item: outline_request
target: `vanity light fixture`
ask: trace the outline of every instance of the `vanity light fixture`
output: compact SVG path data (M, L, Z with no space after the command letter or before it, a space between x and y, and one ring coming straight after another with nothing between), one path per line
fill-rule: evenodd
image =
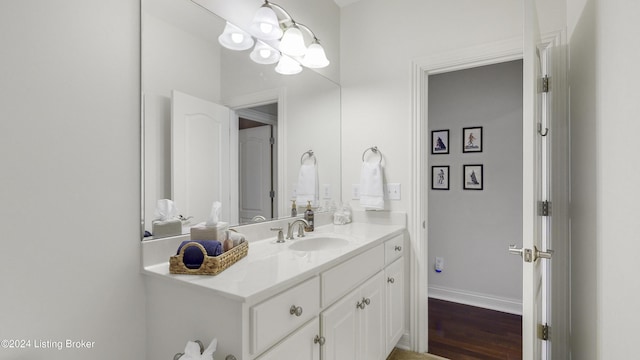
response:
M265 0L264 4L258 9L249 28L249 32L256 38L255 46L249 56L255 63L266 64L272 64L278 62L276 69L278 73L287 75L300 73L302 66L310 68L323 68L329 65L325 52L312 30L303 24L297 23L285 9L278 5ZM220 43L227 48L234 50L245 50L253 46L253 40L249 34L227 22L224 32L219 38ZM312 38L310 47L306 47L303 29ZM247 46L244 38L240 41L242 36L250 38L252 43ZM280 14L279 18L276 10Z
M276 50L267 44L260 40L257 40L254 48L250 54L250 58L255 62L261 64L274 64L280 60L281 56L280 52Z
M283 54L280 59L275 69L275 71L281 74L286 75L293 75L302 72L302 67L299 62L295 60L289 56Z
M258 10L255 15L249 29L254 36L263 40L275 40L280 39L283 35L283 31L280 27L280 24L276 14L269 4L266 1Z
M254 40L249 34L238 27L228 22L227 21L223 32L218 38L220 44L227 48L234 50L245 50L251 48L254 44Z

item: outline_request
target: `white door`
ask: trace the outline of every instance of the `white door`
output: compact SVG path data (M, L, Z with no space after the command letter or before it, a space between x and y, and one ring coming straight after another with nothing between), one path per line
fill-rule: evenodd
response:
M543 166L542 137L538 132L537 126L541 121L542 107L541 94L538 90L541 77L541 67L540 56L537 46L541 43L535 0L525 0L524 15L523 74L523 230L523 247L519 251L523 258L523 360L547 359L547 355L542 349L542 341L539 335L539 327L543 322L543 303L544 299L543 294L547 285L543 281L543 274L547 259L542 258L549 256L542 244L543 234L543 217L538 214L538 203L544 199L543 190Z
M239 130L239 180L240 184L239 199L240 222L245 223L250 222L254 216L263 216L268 220L273 218L273 199L271 195L273 187L272 174L272 146L271 142L272 134L272 125L261 126Z
M222 205L221 221L229 221L230 193L229 174L230 170L229 127L231 112L228 108L178 91L172 90L172 99L171 140L172 197L180 213L185 216L193 216L192 223L194 224L205 221L211 212L211 208L214 201L220 201Z

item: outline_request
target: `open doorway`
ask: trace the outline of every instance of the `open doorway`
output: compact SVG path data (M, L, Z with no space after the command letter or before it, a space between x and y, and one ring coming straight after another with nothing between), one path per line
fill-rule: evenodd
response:
M429 347L430 353L451 358L466 356L488 359L490 352L496 351L510 358L521 358L522 270L521 261L504 251L512 244L519 244L522 233L522 145L523 77L522 59L464 69L428 75L428 127L425 134L430 146L425 176L428 181L428 245Z
M278 108L277 102L237 110L238 120L238 147L239 205L239 217L240 223L248 223L269 220L278 217L276 192L277 176L277 156L276 152Z

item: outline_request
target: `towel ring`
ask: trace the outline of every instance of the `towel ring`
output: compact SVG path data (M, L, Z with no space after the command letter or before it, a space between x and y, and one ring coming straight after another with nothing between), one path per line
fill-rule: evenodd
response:
M301 159L300 158L301 165L304 164L304 159L306 154L309 158L313 158L314 164L314 165L317 164L317 161L315 156L313 150L308 150L302 154Z
M382 161L382 152L376 147L378 146L375 146L368 148L363 152L362 157L362 161L365 162L365 154L370 150L374 153L379 155L379 162L381 165Z

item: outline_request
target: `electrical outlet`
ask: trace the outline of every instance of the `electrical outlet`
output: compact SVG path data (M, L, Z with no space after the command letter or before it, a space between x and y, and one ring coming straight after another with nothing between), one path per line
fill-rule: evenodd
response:
M437 273L441 273L444 269L444 259L441 257L436 257L435 260L435 270Z
M401 187L400 183L389 183L385 185L385 192L387 199L392 200L400 200L401 198Z
M360 193L359 184L352 184L352 198L353 200L357 200L360 199Z
M331 188L330 184L324 184L323 183L322 188L323 199L331 199Z

